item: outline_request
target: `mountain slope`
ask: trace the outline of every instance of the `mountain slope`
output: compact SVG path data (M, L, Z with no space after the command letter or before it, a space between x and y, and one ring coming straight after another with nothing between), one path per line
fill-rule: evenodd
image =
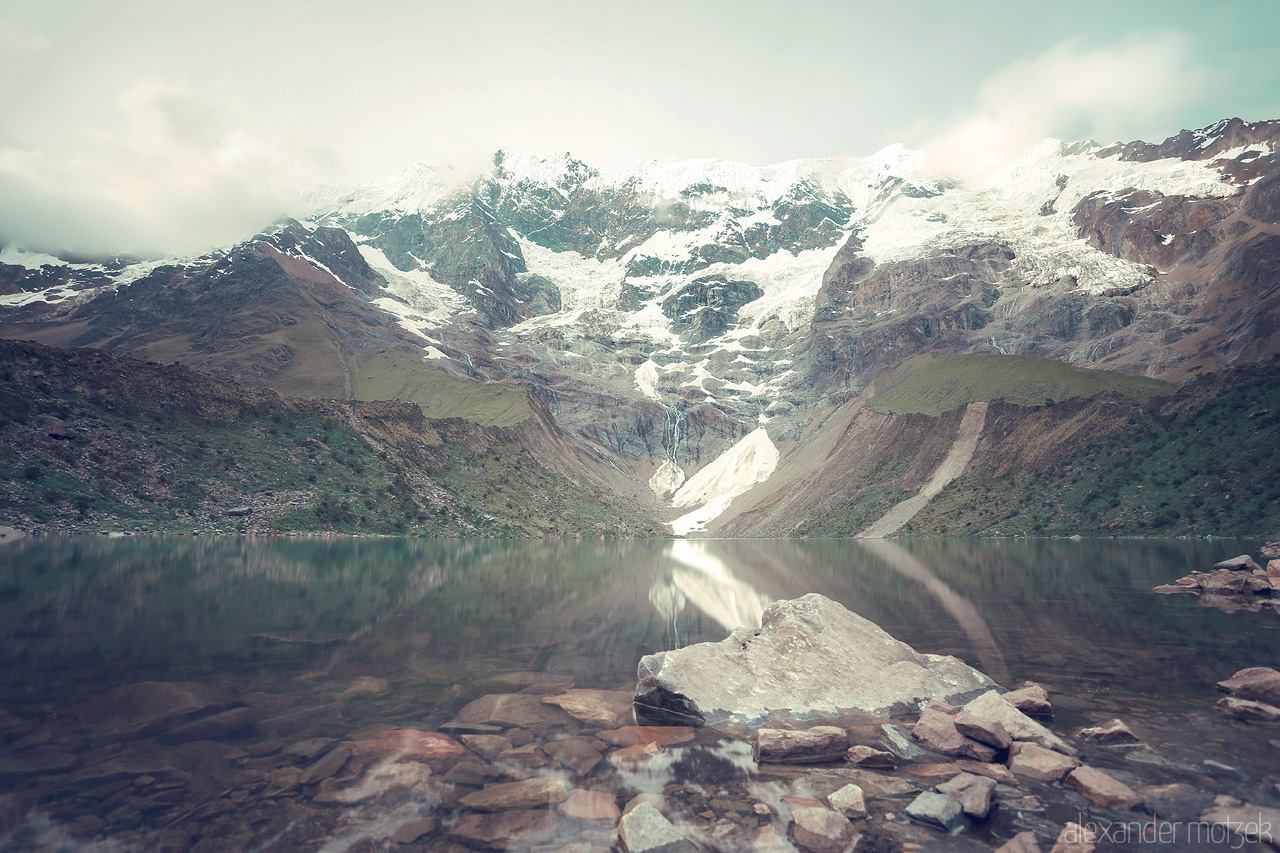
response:
M10 247L0 250L0 334L184 364L283 392L322 398L414 400L430 415L460 416L490 426L539 422L538 405L571 437L580 463L605 472L640 507L666 500L668 521L697 512L712 531L758 495L814 463L791 457L840 422L874 431L871 414L847 410L874 382L920 356L1015 355L1175 382L1280 350L1280 157L1280 123L1231 119L1154 144L1045 143L979 181L965 184L932 175L921 153L894 145L866 159L796 161L762 168L713 160L601 170L567 155L543 158L499 152L479 175L420 165L372 185L312 188L309 221L282 223L236 248L170 262L63 262ZM726 454L748 438L778 465L748 493L730 476L719 493L699 492L701 506L673 505L683 483L706 469L735 468ZM1026 403L1062 398L1062 368L1047 364L1027 380ZM920 410L934 413L959 402L944 393ZM846 477L822 475L822 489L851 488Z
M525 445L554 439L557 431L527 424L518 429L483 427L458 419L432 419L411 403L339 403L285 397L177 366L161 367L92 351L51 349L36 344L0 341L0 523L30 530L70 532L108 530L238 532L336 531L440 535L644 535L645 521L584 466L573 469L571 452L555 471L541 465Z

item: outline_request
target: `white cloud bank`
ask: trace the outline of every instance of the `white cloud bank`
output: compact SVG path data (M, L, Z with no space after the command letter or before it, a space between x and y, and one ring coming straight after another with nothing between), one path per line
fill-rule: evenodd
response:
M985 80L978 89L976 112L924 144L927 166L935 172L967 180L979 179L1001 163L1016 158L1047 136L1067 140L1092 139L1107 142L1152 136L1156 141L1177 130L1178 117L1213 93L1213 75L1195 63L1186 38L1176 33L1135 35L1109 46L1088 47L1075 40L1064 42L1035 57L1012 62Z
M297 187L320 174L312 159L226 122L222 111L188 87L151 79L119 92L113 126L68 130L63 138L0 142L0 240L42 250L66 250L95 255L130 254L153 255L193 253L244 239L274 219L299 207Z

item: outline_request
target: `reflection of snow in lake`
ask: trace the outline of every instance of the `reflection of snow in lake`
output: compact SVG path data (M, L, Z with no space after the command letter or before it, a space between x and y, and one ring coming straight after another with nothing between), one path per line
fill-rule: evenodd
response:
M760 626L761 615L771 599L737 577L721 558L713 553L706 543L694 540L676 540L671 543L669 555L674 564L669 581L657 581L649 590L649 598L656 610L667 620L673 620L689 601L729 631L739 627L756 628Z

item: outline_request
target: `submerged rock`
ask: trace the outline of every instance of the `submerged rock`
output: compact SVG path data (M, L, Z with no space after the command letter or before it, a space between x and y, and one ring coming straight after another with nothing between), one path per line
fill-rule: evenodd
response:
M654 806L648 803L642 803L621 818L619 835L628 853L693 853L693 847L672 823L665 818Z
M857 838L858 834L851 822L843 815L824 807L796 808L792 813L792 835L795 841L802 849L816 853L844 853Z
M1078 791L1086 797L1104 808L1123 810L1135 808L1143 803L1143 798L1129 787L1103 771L1088 765L1083 765L1070 772L1066 779L1066 784Z
M884 717L928 699L952 700L995 687L994 681L953 657L921 654L872 623L822 595L812 593L796 600L776 602L764 611L761 630L736 629L720 643L705 643L641 658L635 700L637 714L650 720L702 724L733 730L827 719Z

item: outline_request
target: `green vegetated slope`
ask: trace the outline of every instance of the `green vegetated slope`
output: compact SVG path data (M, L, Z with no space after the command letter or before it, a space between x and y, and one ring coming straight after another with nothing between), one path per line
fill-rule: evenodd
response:
M0 341L0 523L24 529L71 532L104 530L242 532L318 531L471 535L612 535L638 532L596 487L551 473L518 442L514 431L460 420L427 418L419 405L405 402L330 402L286 397L175 365L165 367L115 357L97 350L59 350L28 343Z
M382 349L361 352L353 365L354 374L354 398L360 400L399 400L417 402L430 418L462 418L484 426L512 427L526 419L530 414L527 399L521 390L499 384L467 381L447 374L423 362L419 353L400 350Z
M1280 526L1280 357L1239 366L1193 380L1173 395L1156 398L1142 406L1127 405L1111 395L1019 411L1010 406L994 407L987 417L988 433L970 471L950 485L902 531L904 535L1210 535L1275 536Z
M1084 369L1049 359L1027 356L1009 356L993 354L949 354L936 357L915 358L875 381L876 394L869 404L872 409L886 413L938 415L975 401L1005 400L1019 405L1034 406L1076 397L1090 397L1106 391L1114 392L1134 402L1143 403L1158 395L1172 393L1177 387L1174 383L1104 370Z

